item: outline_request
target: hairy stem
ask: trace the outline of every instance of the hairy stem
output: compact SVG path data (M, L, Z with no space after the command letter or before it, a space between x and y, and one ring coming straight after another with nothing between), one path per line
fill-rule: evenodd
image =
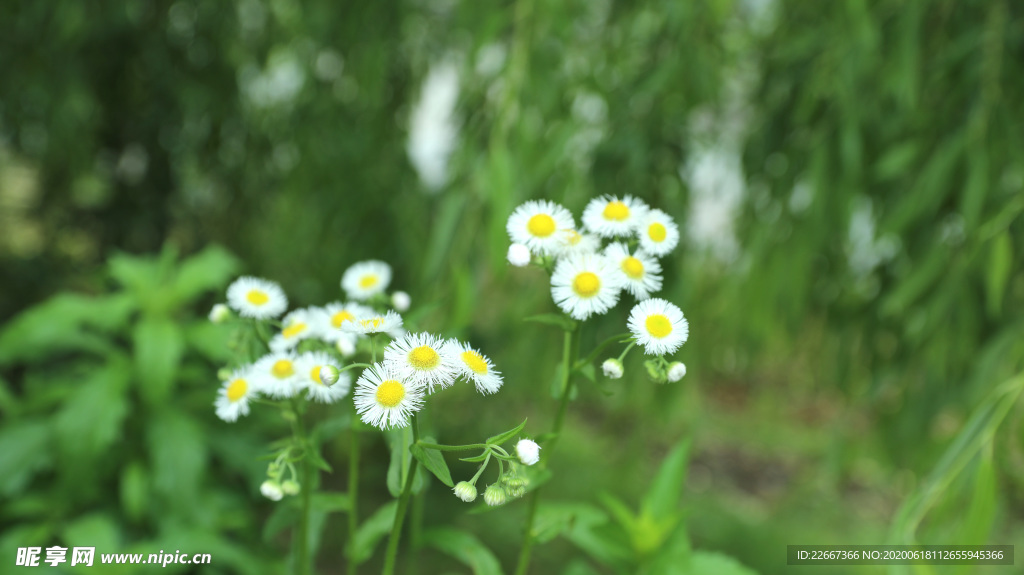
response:
M409 469L396 512L386 551L385 562L382 575L393 575L397 557L398 545L404 520L408 507L414 479L418 466L417 458L413 458ZM413 435L413 443L419 440L419 435L416 417L414 414L411 419L411 424Z

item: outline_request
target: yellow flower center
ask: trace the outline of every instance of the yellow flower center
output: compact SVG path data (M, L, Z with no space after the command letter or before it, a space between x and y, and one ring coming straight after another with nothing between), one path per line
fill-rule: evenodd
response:
M666 316L659 314L654 314L647 317L645 324L647 331L653 336L660 339L665 337L672 332L672 325L670 321Z
M306 330L307 326L304 322L296 322L286 327L282 330L282 334L285 339L290 339L297 336Z
M373 287L378 283L379 279L376 274L369 274L364 276L359 280L359 284L361 288L367 289Z
M401 382L394 380L386 380L377 388L376 395L376 399L379 404L385 407L392 408L397 406L401 402L405 395L405 388Z
M364 329L376 329L380 327L383 322L383 318L374 318L370 319L359 320L361 325Z
M286 359L280 359L274 363L271 369L271 372L274 377L281 379L288 377L294 374L293 362Z
M539 237L547 237L554 233L556 226L554 219L550 215L544 214L536 214L530 218L527 225L528 231L533 235Z
M582 272L576 276L573 282L573 289L575 293L582 297L592 297L600 290L601 282L597 275L591 272Z
M334 314L331 319L332 326L339 329L344 321L350 321L354 319L354 316L350 312L346 311L341 311Z
M623 221L629 217L630 211L628 207L623 203L619 201L613 201L608 203L603 211L604 218L608 220Z
M643 277L644 273L644 266L640 260L632 256L624 259L621 266L626 275L633 279L639 279Z
M428 346L419 346L411 351L408 355L409 363L414 367L418 369L430 369L436 367L440 362L440 356L435 350Z
M582 240L582 234L574 230L568 230L568 242L571 246L575 246L579 244Z
M479 353L470 350L462 353L461 357L465 364L473 371L478 374L485 375L488 371L487 364Z
M251 290L247 293L246 298L248 302L254 305L260 306L266 304L269 300L269 296L265 293L261 291L257 290Z
M318 365L313 367L310 371L310 378L318 384L324 385L320 377L320 371L323 366Z
M227 389L227 398L232 402L236 402L245 396L248 386L247 382L243 379L236 379L230 383Z
M665 240L667 234L665 226L660 223L655 222L650 225L648 229L648 234L651 240L657 242L661 242Z

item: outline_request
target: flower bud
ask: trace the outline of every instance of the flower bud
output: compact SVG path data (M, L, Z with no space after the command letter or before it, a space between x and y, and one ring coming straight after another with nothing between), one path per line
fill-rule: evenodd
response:
M453 490L456 496L463 501L467 503L473 502L477 496L477 490L474 485L465 481L457 483Z
M652 360L647 360L644 364L648 374L651 380L657 383L666 383L667 378L665 373L658 361Z
M284 493L280 484L273 480L268 479L262 483L260 489L263 496L273 501L280 501L283 497Z
M528 248L522 244L514 243L509 246L507 254L507 259L510 264L517 267L523 267L529 264L532 256Z
M521 439L515 446L517 456L522 463L526 465L535 465L539 460L539 456L540 446L535 442L529 439Z
M507 489L508 494L510 498L515 499L521 498L525 495L526 491L523 486L512 486Z
M213 306L210 311L208 317L211 322L215 324L221 324L231 317L231 312L227 305L219 303Z
M325 365L320 368L319 375L320 379L323 384L329 387L335 384L339 378L339 369L331 365Z
M221 381L228 381L231 377L233 371L227 368L222 368L217 371L217 378Z
M602 365L602 369L605 376L611 379L618 379L622 377L624 373L624 367L621 361L613 358L609 358L604 361Z
M676 382L683 378L686 374L686 366L680 362L673 362L669 367L667 377L669 382Z
M336 348L343 358L349 358L356 354L356 341L354 336L350 334L343 334L336 342Z
M411 298L408 293L401 291L397 291L392 294L391 298L392 306L396 312L405 312L410 308L411 302Z
M300 485L297 481L291 480L286 480L281 483L281 488L282 492L286 495L296 495L300 493L301 489Z
M484 500L487 505L492 506L499 506L505 503L507 498L506 492L498 484L491 484L486 489L484 495Z

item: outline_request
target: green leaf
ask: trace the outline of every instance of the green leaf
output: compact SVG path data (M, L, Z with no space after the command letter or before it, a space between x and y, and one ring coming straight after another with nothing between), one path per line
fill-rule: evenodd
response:
M692 554L689 570L680 572L689 575L703 575L707 574L724 575L757 575L757 572L745 566L735 559L726 555L718 553L701 551L697 551Z
M205 292L222 289L236 273L240 265L237 259L221 246L211 245L182 263L173 282L173 288L179 302L183 303L191 300Z
M578 371L591 382L596 382L596 373L594 365L589 363L581 367L580 367Z
M1002 231L991 243L985 279L986 297L986 308L990 317L997 319L1000 315L1004 294L1009 283L1013 266L1013 249L1011 237L1008 231Z
M391 448L391 455L387 475L387 486L393 497L399 498L411 465L412 457L410 449L412 442L411 428L405 428L386 431L385 436ZM418 470L413 481L413 491L418 492L426 486L425 479L422 472Z
M166 410L152 417L148 423L146 440L150 457L154 488L172 501L174 505L187 505L191 502L195 502L200 479L206 466L207 457L206 442L203 432L194 420L181 412Z
M536 517L533 524L533 533L537 543L545 543L567 532L577 525L599 526L608 522L608 516L600 509L587 503L556 502L542 503L538 506Z
M160 261L155 258L137 256L125 253L118 253L108 259L108 270L110 275L116 282L132 291L140 293L157 291L163 279Z
M333 469L320 453L319 450L314 448L307 451L306 453L310 460L310 461L315 467L328 473L333 473Z
M524 429L528 419L524 419L522 423L507 431L488 438L485 443L489 445L500 445L511 439L520 433Z
M120 502L125 515L131 520L136 522L142 519L149 506L150 491L149 486L150 479L143 464L138 461L132 461L122 470L120 481Z
M413 456L428 470L432 473L443 483L449 487L454 487L450 472L442 454L435 450L423 448L420 444L413 444L410 449Z
M372 556L375 547L382 538L389 533L392 527L398 504L396 500L384 505L377 510L358 527L353 543L355 547L346 550L346 555L353 557L358 564L364 562Z
M470 457L464 458L460 458L460 461L469 462L482 462L487 457L488 453L486 451L477 456Z
M571 331L575 328L576 322L573 320L561 314L552 314L541 314L527 317L522 321L551 325L559 327L566 331Z
M136 325L133 331L134 355L138 383L140 384L140 394L151 405L159 405L165 402L170 396L184 349L183 335L175 323L167 317L144 316Z
M663 461L643 500L640 513L656 520L666 519L673 516L677 511L682 490L684 486L687 469L689 451L691 443L689 439L684 439L676 444Z
M496 556L473 535L460 530L449 528L433 528L423 533L423 543L440 551L454 558L469 567L475 575L502 575L500 564Z
M311 494L311 500L313 507L320 509L327 512L347 512L351 507L351 502L347 493L321 491Z
M131 374L126 358L115 358L106 364L83 376L64 402L53 423L61 455L68 458L86 460L93 458L111 446L121 435L121 427L129 408L125 392Z
M81 351L99 354L110 353L115 347L106 339L98 336L93 332L109 333L123 326L136 305L129 295L94 297L77 294L60 294L20 314L5 324L0 332L0 366L17 361L34 361L52 357L57 353L68 351Z
M960 533L956 541L971 545L981 545L986 543L992 528L997 508L996 493L997 488L995 471L993 463L993 445L990 441L982 450L975 473L973 494L965 519L960 527Z
M0 431L0 495L10 497L22 491L36 472L48 468L52 462L49 445L51 436L51 425L45 420L27 420L6 425Z

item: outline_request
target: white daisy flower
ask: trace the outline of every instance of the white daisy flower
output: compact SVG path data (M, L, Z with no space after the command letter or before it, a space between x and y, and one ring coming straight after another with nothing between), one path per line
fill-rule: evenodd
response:
M348 268L344 273L341 282L341 286L349 298L362 301L383 292L390 285L392 271L390 266L382 261L370 260L357 263Z
M282 331L270 339L269 346L272 352L281 352L294 349L301 340L319 336L317 310L313 309L298 309L286 314L282 320Z
M571 229L560 232L559 236L560 240L557 255L560 257L586 253L595 253L599 251L601 246L601 241L599 237L593 234L587 233L581 233L576 230Z
M332 385L328 386L321 379L320 375L322 367L329 366L338 367L337 361L330 355L321 351L304 353L296 359L296 367L301 378L301 386L307 390L307 398L322 403L334 403L347 395L351 387L351 375L347 372L339 372L337 381Z
M507 231L512 242L525 245L531 252L541 255L554 255L558 250L561 235L556 232L575 228L575 221L570 211L558 204L544 200L538 201L529 201L516 208L510 216L507 223Z
M357 318L371 316L376 313L372 308L358 303L350 303L332 302L322 308L322 313L316 314L317 327L320 337L326 341L335 343L340 339L352 336L342 330L344 324Z
M491 360L479 352L475 350L468 344L451 339L445 345L450 356L456 359L457 374L474 383L478 391L483 394L492 394L498 391L504 382L500 372L494 370Z
M242 316L259 319L266 319L277 317L287 309L288 302L285 293L277 283L254 277L246 276L239 278L228 287L227 294L228 305Z
M638 343L643 346L647 355L662 355L671 354L677 351L681 345L687 341L689 329L688 323L679 307L660 298L652 298L639 303L632 309L628 321L628 327Z
M252 375L250 366L245 367L234 371L220 389L214 404L216 409L216 415L223 420L229 422L235 422L240 416L249 415L249 401L259 393L259 386Z
M370 310L371 313L357 316L353 321L345 321L342 325L342 331L359 335L365 335L373 333L387 333L390 335L396 333L400 333L403 323L401 316L395 312L390 310L382 314L374 312Z
M289 353L282 352L265 355L256 362L253 367L253 378L257 382L261 392L272 398L280 399L293 397L299 390L301 383L301 377L295 362L295 356Z
M669 215L659 209L651 209L645 217L638 221L637 232L641 248L650 254L656 257L664 256L673 250L678 244L680 235L678 227Z
M344 358L352 357L357 352L357 334L342 332L339 338L335 342L335 346L340 355Z
M507 259L510 264L516 267L522 267L526 266L531 262L532 256L529 250L525 245L517 243L512 243L509 247L507 253Z
M602 237L614 237L627 236L632 234L638 221L644 217L649 209L642 201L629 195L627 195L620 199L613 196L604 196L591 200L584 210L582 220L586 228Z
M453 384L457 376L456 358L441 339L428 333L419 333L396 339L384 350L384 361L405 381L426 386L429 393L433 393L436 386L446 388Z
M409 425L409 417L423 407L423 386L409 382L401 378L395 370L387 365L378 363L364 370L356 383L354 402L363 422L381 429L396 428L403 428Z
M554 302L574 319L585 320L594 314L603 314L617 303L622 285L621 280L605 257L599 254L580 254L559 260L554 269L551 281L551 289Z
M624 288L632 294L639 300L647 299L652 292L660 291L662 287L661 267L659 262L641 249L631 255L627 246L621 242L610 243L605 250L605 254L619 276Z

